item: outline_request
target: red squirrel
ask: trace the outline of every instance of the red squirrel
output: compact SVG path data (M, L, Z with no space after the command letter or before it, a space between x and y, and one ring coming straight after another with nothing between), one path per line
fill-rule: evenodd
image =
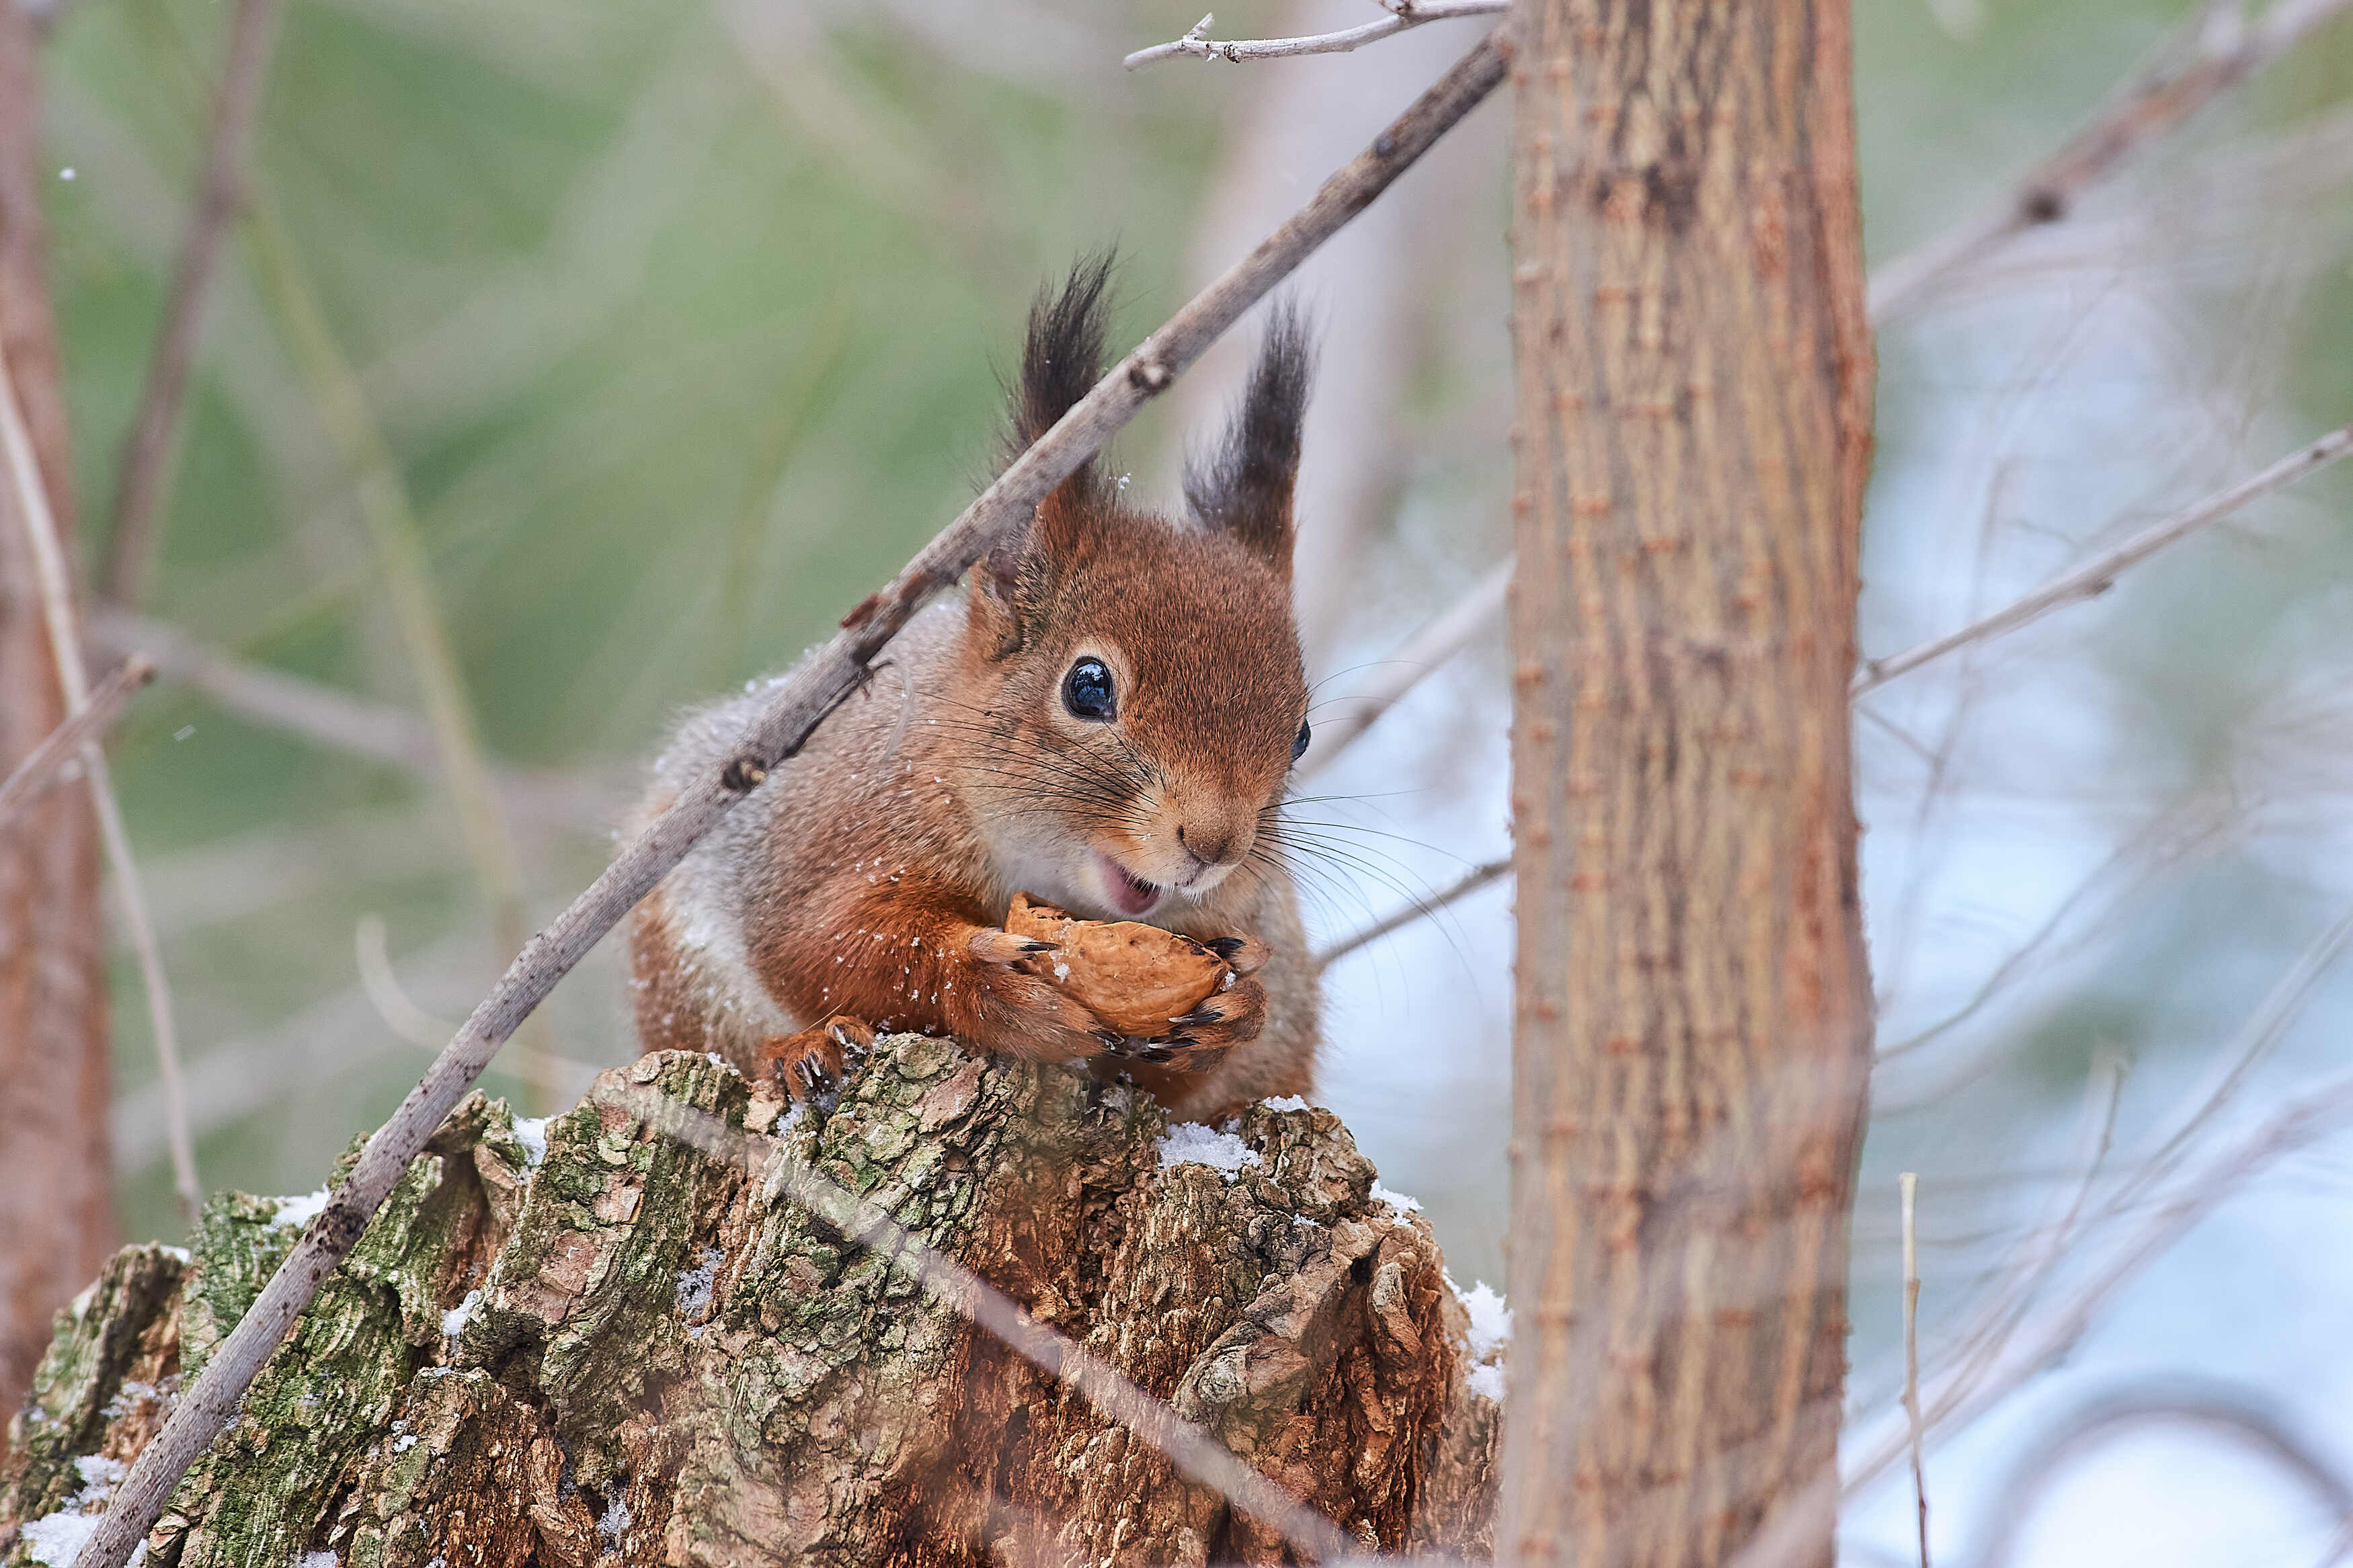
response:
M1125 1070L1178 1115L1214 1118L1260 1099L1309 1091L1318 1039L1319 989L1278 835L1289 773L1309 739L1307 685L1291 597L1293 503L1312 351L1296 316L1279 308L1221 446L1186 473L1187 517L1167 519L1133 508L1093 462L1074 473L970 574L965 592L919 614L892 642L868 689L831 714L801 752L777 767L638 908L630 933L637 1022L646 1048L716 1049L751 1076L776 1073L798 1095L839 1073L841 1047L871 1043L874 1027L945 1034L991 1053ZM1236 978L1150 1040L1122 1036L1051 982L1056 950L1001 929L1018 891L1089 919L1140 921L1198 938L1227 959ZM1102 373L1107 263L1093 262L1033 306L1011 411L1009 450L1025 448L1090 389ZM659 763L641 823L726 755L765 697L755 688L688 716Z

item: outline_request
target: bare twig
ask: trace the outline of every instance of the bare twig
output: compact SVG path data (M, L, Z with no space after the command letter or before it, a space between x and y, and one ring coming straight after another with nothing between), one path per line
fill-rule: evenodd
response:
M428 724L410 710L368 699L217 652L176 626L112 606L94 606L88 635L90 643L112 656L142 655L154 659L164 679L193 687L230 712L268 728L287 731L336 750L437 777L441 768Z
M1447 887L1331 943L1314 957L1314 965L1320 971L1364 946L1436 914L1455 902L1507 875L1513 868L1509 857L1480 865Z
M2353 1076L2348 1074L2300 1097L2168 1189L2145 1215L2142 1224L2053 1310L2037 1314L2025 1342L2002 1355L1990 1373L1964 1384L1957 1374L1943 1377L1924 1402L1924 1417L1932 1430L1947 1422L1979 1415L2068 1352L2113 1294L2164 1253L2246 1181L2279 1160L2342 1126L2353 1113ZM1852 1436L1841 1446L1842 1489L1838 1471L1825 1470L1806 1486L1792 1491L1730 1563L1730 1568L1778 1568L1804 1559L1822 1510L1834 1507L1841 1491L1852 1497L1901 1459L1909 1442L1901 1428Z
M1289 220L1134 350L1020 457L886 586L850 611L838 634L782 681L728 762L688 787L554 922L536 934L395 1113L369 1140L347 1180L257 1297L121 1484L75 1568L121 1568L183 1475L231 1419L251 1381L366 1226L369 1217L511 1032L606 932L729 810L801 746L830 710L869 676L869 663L924 602L954 583L1003 531L1029 518L1040 500L1241 314L1376 196L1502 81L1507 59L1501 41L1485 38Z
M430 723L411 710L361 696L216 651L175 626L115 607L99 606L92 616L87 640L115 657L152 656L165 679L184 682L241 719L349 754L397 765L438 784L446 776ZM577 831L602 836L608 832L630 792L629 779L592 770L575 774L519 770L485 763L513 818L523 823L559 822Z
M145 599L160 543L159 519L170 476L172 448L202 320L204 301L220 249L239 205L246 147L282 9L282 0L238 0L214 113L201 192L177 264L138 409L121 454L103 590L105 596L133 605Z
M132 695L153 679L158 668L153 661L135 655L121 665L89 695L88 701L36 746L0 785L0 830L5 830L11 817L42 797L86 746L96 742L120 714Z
M1456 601L1423 625L1392 657L1379 665L1368 689L1352 700L1343 717L1318 724L1297 772L1303 779L1319 772L1432 671L1439 668L1484 632L1500 632L1500 620L1514 566L1509 557L1493 568Z
M85 739L79 752L107 854L115 875L127 932L139 963L165 1100L175 1190L186 1218L193 1224L202 1202L181 1079L175 1015L167 979L104 754L94 740ZM19 513L28 536L41 587L45 621L69 720L89 706L90 692L75 622L70 574L4 353L0 353L0 440Z
M2033 1443L2016 1459L1984 1515L1988 1521L1985 1542L1977 1558L1978 1568L2009 1568L2022 1528L2042 1496L2068 1463L2094 1444L2126 1430L2162 1424L2181 1424L2208 1428L2234 1439L2269 1458L2308 1488L2329 1510L2338 1528L2337 1552L2353 1531L2353 1479L2269 1404L2227 1385L2163 1384L2107 1394L2044 1426Z
M1960 629L1884 659L1865 661L1851 689L1857 700L1896 678L1962 648L2018 630L2052 610L2103 594L2121 573L2260 499L2353 453L2353 426L2348 424L2254 474L2129 538L2125 542ZM1386 668L1390 671L1350 716L1319 731L1303 761L1302 777L1327 763L1380 715L1490 623L1508 589L1511 567L1507 561L1418 632ZM1372 933L1382 936L1419 917L1409 910Z
M2208 1124L2252 1066L2278 1040L2328 966L2353 942L2353 914L2324 931L2281 976L2222 1052L2225 1066L2216 1087L2195 1093L2188 1114L2156 1154L2123 1177L2101 1211L2111 1221L2137 1211L2140 1225L2054 1307L2029 1315L2032 1297L2070 1251L2066 1244L2084 1209L2111 1137L2120 1074L2112 1063L2096 1075L2090 1125L2097 1135L2082 1185L2034 1256L2013 1273L1986 1308L1923 1408L1927 1427L1981 1413L2019 1388L2075 1343L2105 1301L2254 1173L2340 1125L2353 1111L2353 1076L2339 1077L2295 1101L2200 1168L2182 1172L2189 1131ZM1766 1524L1736 1561L1734 1568L1767 1568L1793 1560L1804 1542L1805 1508L1821 1503L1810 1489ZM1843 1493L1851 1498L1901 1458L1908 1444L1908 1431L1883 1429L1873 1438L1855 1437L1842 1448Z
M1181 56L1238 63L1252 60L1346 52L1430 22L1503 13L1509 0L1379 0L1390 15L1361 25L1321 35L1270 39L1221 41L1206 37L1215 16L1208 14L1180 38L1135 51L1124 58L1124 68L1131 70Z
M1904 1403L1909 1424L1911 1466L1915 1483L1920 1568L1930 1568L1929 1518L1925 1476L1925 1431L1919 1399L1917 1312L1920 1288L1915 1232L1915 1205L1918 1178L1915 1173L1905 1172L1899 1174L1903 1272L1903 1322L1905 1373Z
M2152 67L2126 81L2086 123L2030 173L2002 206L1876 268L1869 288L1869 313L1875 323L1906 309L1935 285L2027 230L2064 218L2082 192L2133 152L2176 128L2229 88L2271 63L2305 36L2348 9L2353 0L2275 0L2257 23L2246 24L2234 6L2195 11Z
M1162 1454L1177 1470L1279 1533L1307 1560L1342 1563L1354 1555L1354 1544L1338 1528L1233 1455L1210 1434L1130 1380L1113 1365L1029 1313L1018 1302L905 1229L879 1206L863 1201L791 1154L783 1142L739 1131L722 1120L653 1089L611 1088L612 1079L603 1079L595 1097L599 1103L617 1104L652 1127L722 1160L741 1163L760 1181L762 1197L770 1205L787 1197L918 1283L927 1293L1084 1398L1097 1411Z
M2116 547L1962 628L1884 659L1866 660L1852 689L1857 698L1904 674L1957 650L2018 629L2054 609L2105 593L2120 573L2259 499L2353 453L2353 424L2339 428L2241 481L2141 531Z

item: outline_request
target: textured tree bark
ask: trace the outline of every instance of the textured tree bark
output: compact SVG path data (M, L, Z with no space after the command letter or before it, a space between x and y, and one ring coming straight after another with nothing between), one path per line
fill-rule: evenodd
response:
M0 833L0 1416L16 1408L48 1335L50 1315L98 1271L114 1240L106 1127L108 1028L98 834L86 791L58 789ZM71 546L71 468L44 264L45 233L37 199L40 146L35 53L25 7L0 5L0 342L58 525ZM0 487L0 776L4 776L66 717L24 521L5 487Z
M1373 1194L1374 1173L1329 1111L1258 1108L1187 1163L1151 1100L1071 1072L967 1058L953 1042L898 1037L849 1082L836 1109L787 1110L708 1056L664 1052L606 1075L578 1110L538 1125L474 1096L447 1121L247 1397L242 1418L181 1486L148 1543L152 1568L278 1564L332 1550L345 1568L671 1564L1279 1563L1281 1547L890 1268L773 1192L760 1173L781 1150L858 1194L1114 1363L1370 1546L1479 1551L1491 1512L1495 1405L1465 1384L1464 1321L1424 1221ZM300 1231L285 1200L230 1196L208 1206L191 1256L129 1247L61 1321L0 1478L0 1563L57 1561ZM701 1111L744 1149L710 1151L647 1123L655 1112Z
M1872 370L1859 237L1846 5L1836 0L1524 0L1513 16L1517 577L1512 616L1518 936L1511 1282L1516 1315L1499 1555L1516 1563L1719 1564L1753 1534L1768 1506L1806 1490L1833 1465L1844 1363L1847 1215L1866 1097L1869 994L1858 910L1847 720L1860 507L1869 458ZM1831 1561L1827 1510L1801 1556Z

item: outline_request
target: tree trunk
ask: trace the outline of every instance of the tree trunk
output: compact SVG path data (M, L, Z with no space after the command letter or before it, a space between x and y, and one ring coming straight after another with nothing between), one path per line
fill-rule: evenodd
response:
M246 1398L243 1416L183 1484L149 1542L149 1568L240 1568L332 1550L345 1568L522 1568L538 1565L1282 1563L1280 1546L886 1265L786 1200L762 1175L772 1157L802 1160L1026 1302L1371 1547L1483 1550L1496 1406L1465 1384L1464 1321L1424 1221L1374 1193L1374 1173L1329 1111L1255 1108L1226 1136L1192 1129L1193 1163L1151 1100L1071 1072L967 1058L953 1042L902 1036L885 1044L829 1110L785 1109L710 1056L664 1052L605 1075L580 1109L535 1125L476 1095L451 1116ZM230 1196L208 1206L193 1255L130 1247L60 1322L0 1480L0 1563L58 1562L121 1471L299 1233L289 1201ZM678 1139L643 1116L701 1115L729 1142Z
M1860 506L1869 458L1871 368L1856 202L1847 9L1841 0L1522 0L1514 16L1517 580L1512 616L1518 936L1511 1282L1518 1326L1503 1468L1502 1557L1521 1563L1721 1564L1780 1500L1820 1496L1834 1462L1842 1386L1847 1218L1865 1107L1869 994L1857 900L1848 729ZM1817 1506L1797 1562L1831 1561L1830 1510Z
M58 788L0 832L0 1416L16 1408L48 1334L50 1315L97 1272L114 1240L107 1140L108 1039L99 840L87 793ZM45 233L38 203L40 147L35 54L26 8L0 4L0 342L58 525L72 549L71 468L44 265ZM9 487L0 484L0 776L5 776L66 715L25 525Z

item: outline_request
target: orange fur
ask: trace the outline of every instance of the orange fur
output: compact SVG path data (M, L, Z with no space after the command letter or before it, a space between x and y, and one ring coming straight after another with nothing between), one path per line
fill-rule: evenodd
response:
M871 685L837 712L679 866L633 917L631 956L645 1044L721 1050L747 1071L831 1066L828 1031L803 1027L842 1016L881 1027L946 1033L989 1051L1125 1068L1181 1113L1206 1116L1311 1088L1319 1000L1289 874L1270 845L1307 697L1289 594L1290 502L1306 353L1295 327L1279 321L1217 471L1193 478L1194 519L1167 520L1129 510L1091 468L1058 488L1024 537L978 566L962 602L933 605L901 632ZM999 927L1013 893L1029 892L1088 919L1140 919L1199 938L1245 938L1256 970L1149 1043L1123 1039L1049 981L1051 957L1009 945ZM1085 269L1033 316L1014 434L1026 441L1092 383L1100 353L1102 272ZM724 756L763 699L754 692L690 716L659 763L648 811ZM1082 658L1108 668L1117 706L1109 721L1083 717L1064 700L1066 678Z

